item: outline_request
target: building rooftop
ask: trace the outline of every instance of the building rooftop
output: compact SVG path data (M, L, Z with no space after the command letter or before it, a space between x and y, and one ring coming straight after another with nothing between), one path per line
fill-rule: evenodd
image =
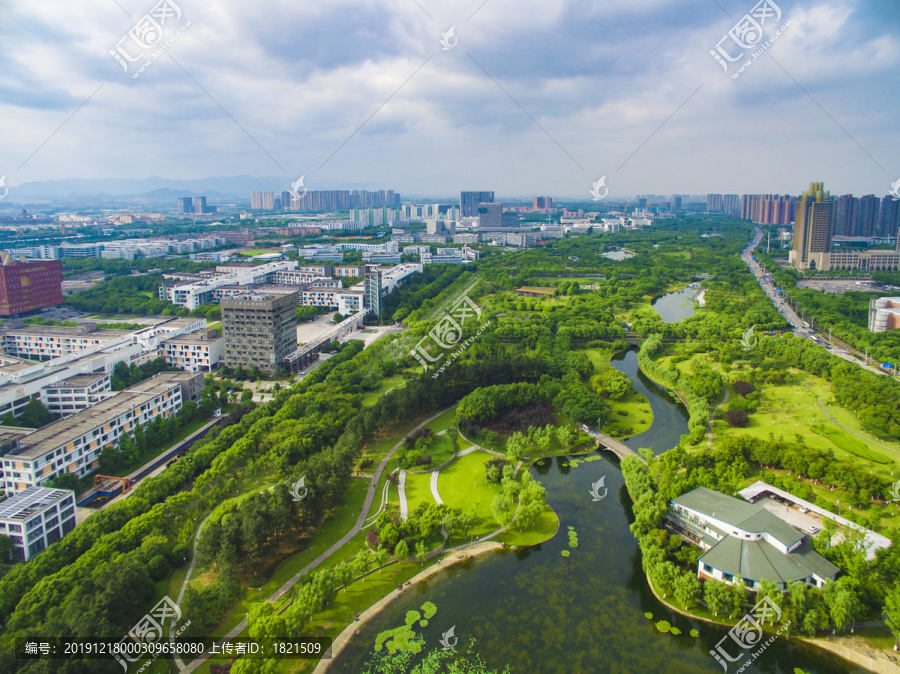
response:
M107 376L103 371L99 373L80 374L69 377L61 381L50 385L46 388L82 387L91 385Z
M0 520L15 520L26 521L36 514L73 494L73 491L40 487L30 487L0 503Z
M184 378L197 376L191 373L163 373L107 398L92 406L64 419L56 421L20 439L19 448L6 455L34 459L71 442L92 430L102 426L127 411L145 402L149 398L164 392Z
M673 502L684 507L713 517L730 525L751 533L766 533L773 537L788 548L802 540L802 534L791 526L763 508L703 487L700 487L678 497Z
M757 581L762 580L787 583L804 580L814 574L820 578L827 579L833 577L840 569L828 561L804 543L786 555L764 540L746 540L731 536L726 536L700 557L699 561L733 576Z

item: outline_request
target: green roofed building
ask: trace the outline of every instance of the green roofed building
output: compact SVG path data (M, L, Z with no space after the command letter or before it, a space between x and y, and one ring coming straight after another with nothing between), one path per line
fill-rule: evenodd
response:
M785 590L790 582L801 581L820 588L835 578L840 569L822 557L804 542L802 533L762 507L701 487L673 499L670 505L666 526L705 551L698 561L698 577L711 578L730 584L737 578L741 578L748 589L757 590L761 581L771 581Z

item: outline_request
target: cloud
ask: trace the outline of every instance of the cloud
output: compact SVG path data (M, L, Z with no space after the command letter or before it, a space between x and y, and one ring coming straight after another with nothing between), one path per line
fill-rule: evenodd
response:
M774 60L763 57L736 81L726 76L708 52L752 3L727 2L731 17L715 7L665 0L538 0L441 3L431 0L331 0L327 3L266 2L179 2L189 28L136 81L129 78L109 53L154 3L130 0L86 6L75 11L63 0L13 1L0 8L0 56L6 65L0 76L0 154L17 167L102 84L101 90L18 172L2 166L11 183L76 176L193 178L223 174L307 173L310 181L383 182L383 187L418 193L453 194L465 185L518 193L580 194L584 185L607 172L612 194L690 192L797 191L820 170L845 191L877 192L886 176L828 116L836 120L891 173L900 173L900 166L887 166L900 147L894 114L900 95L890 84L900 50L894 29L900 9L868 0L841 3L815 0L782 8L791 25L770 50ZM453 24L459 45L444 52L437 40ZM701 84L695 97L678 109Z

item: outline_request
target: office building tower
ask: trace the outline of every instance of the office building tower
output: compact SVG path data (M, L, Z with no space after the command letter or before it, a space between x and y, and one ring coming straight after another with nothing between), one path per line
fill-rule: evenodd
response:
M682 210L682 195L673 195L672 200L672 211L678 211Z
M533 209L552 209L552 197L534 197L533 202Z
M494 202L494 191L462 191L460 199L460 217L475 217L479 215L478 210L479 204L490 203Z
M178 199L179 206L182 213L193 213L193 201L192 197L183 197Z
M475 214L477 215L479 220L478 225L478 229L498 229L503 227L502 210L503 208L501 203L482 202L477 205Z
M246 372L255 366L268 373L274 373L283 367L285 357L297 349L296 308L299 295L295 292L277 294L254 291L249 291L224 298L220 301L225 342L225 365L233 369L241 366Z
M195 198L194 205L194 213L199 214L203 214L209 212L207 204L207 197L203 196L199 196Z
M811 257L818 253L830 253L835 214L834 201L829 192L825 191L823 183L810 183L809 190L804 192L796 204L794 218L794 233L793 248L789 257L790 264L796 269L807 269L816 266Z
M281 209L287 211L292 210L292 194L288 191L281 191Z
M382 275L381 271L375 271L366 274L365 278L364 295L365 308L370 310L370 313L376 316L380 316L381 310L382 288Z
M5 317L21 315L62 304L64 300L62 292L62 266L59 260L26 261L22 259L16 261L7 252L0 252L0 316Z
M274 210L274 192L267 191L265 192L251 192L251 210Z

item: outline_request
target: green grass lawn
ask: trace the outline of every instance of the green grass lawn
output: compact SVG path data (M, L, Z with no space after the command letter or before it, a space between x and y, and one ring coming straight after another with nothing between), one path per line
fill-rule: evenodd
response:
M211 419L201 418L192 422L180 430L176 437L170 441L163 447L146 451L140 454L135 461L112 472L111 475L117 477L123 477L137 469L168 450L173 446L179 443L211 421Z
M430 504L435 502L432 495L430 488L431 473L421 474L422 475L406 474L405 491L409 512L411 512L422 503Z
M449 428L456 426L456 407L447 411L430 423L427 426L435 433L446 430Z
M363 405L368 407L375 405L378 400L389 390L406 383L401 374L397 374L382 380L380 385L376 390L367 392L363 396Z
M603 427L602 432L612 437L619 438L626 438L644 432L652 426L653 414L649 401L646 396L633 390L618 401L610 401L611 412L607 424Z
M261 249L256 249L240 251L239 255L246 257L252 257L263 254L276 253L283 252L279 249L269 248L270 249L260 248Z
M446 505L468 511L474 509L478 519L471 533L474 536L481 536L496 530L500 526L494 517L491 508L493 498L500 491L496 486L488 484L485 475L485 464L494 457L483 452L476 451L458 459L440 472L438 479L438 492Z

